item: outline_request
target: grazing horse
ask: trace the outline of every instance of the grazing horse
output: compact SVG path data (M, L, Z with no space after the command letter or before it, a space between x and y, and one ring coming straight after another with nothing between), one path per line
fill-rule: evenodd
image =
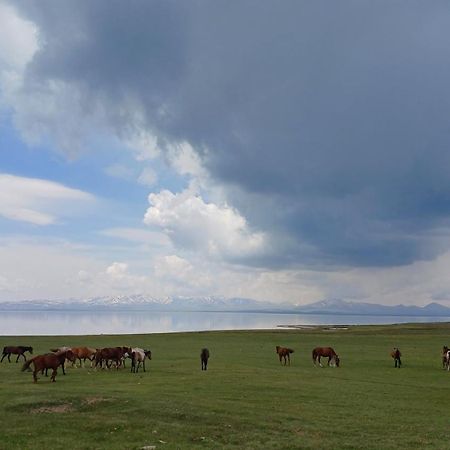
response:
M395 368L400 368L402 363L401 360L401 353L399 349L395 347L391 353L391 356L394 360Z
M315 347L312 352L312 357L315 367L318 361L320 367L323 367L321 363L321 357L327 357L328 361L327 365L332 366L339 367L340 359L332 347Z
M3 354L1 359L0 362L2 362L6 355L8 357L8 361L11 362L10 357L11 354L17 354L16 363L17 363L20 356L24 356L23 357L26 362L25 351L29 351L31 355L33 353L33 349L32 347L22 346L5 346L3 349Z
M282 359L284 360L284 364L285 366L287 361L289 366L290 364L290 354L295 352L293 351L295 350L288 348L284 347L276 346L276 352L279 356L280 365L282 363Z
M201 351L200 357L201 361L201 370L205 370L206 372L207 368L208 360L210 356L209 350L207 348L203 348Z
M446 346L443 346L442 353L442 363L443 369L448 369L447 353L450 349Z
M57 372L57 368L61 365L63 366L66 358L72 360L74 356L70 349L69 350L56 353L50 353L43 355L39 355L25 362L21 370L24 371L32 364L34 365L33 377L34 383L37 383L37 373L45 370L51 368L52 370L52 374L50 380L55 383L55 379Z
M132 364L131 367L131 372L138 373L139 368L142 364L144 372L146 371L145 364L145 359L147 358L151 360L152 359L152 355L150 350L146 350L139 348L132 348L131 355Z

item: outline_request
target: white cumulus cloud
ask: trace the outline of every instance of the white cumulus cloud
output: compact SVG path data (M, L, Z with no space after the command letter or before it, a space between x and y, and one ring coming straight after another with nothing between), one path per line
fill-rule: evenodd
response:
M191 250L201 251L218 258L234 258L247 257L259 253L264 249L265 237L263 233L253 232L249 227L245 218L240 215L238 211L225 204L220 206L214 203L206 203L201 196L194 193L188 189L180 193L176 194L168 190L164 190L158 193L150 193L149 198L150 206L145 214L144 223L162 228L176 244Z

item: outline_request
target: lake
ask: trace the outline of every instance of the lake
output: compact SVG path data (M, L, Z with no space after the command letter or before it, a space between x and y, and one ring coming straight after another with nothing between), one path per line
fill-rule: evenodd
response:
M137 334L221 330L260 329L274 329L281 325L340 325L385 324L416 322L450 322L450 317L446 316L379 316L357 315L327 315L256 313L232 312L181 312L117 311L111 312L97 311L0 311L0 335L6 336L21 335L86 335L109 334Z

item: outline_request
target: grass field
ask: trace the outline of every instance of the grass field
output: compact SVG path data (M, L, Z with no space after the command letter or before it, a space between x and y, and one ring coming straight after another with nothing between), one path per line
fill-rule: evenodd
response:
M0 449L137 449L147 446L164 449L214 448L245 449L288 449L305 448L338 449L450 448L450 373L441 369L441 347L450 343L450 324L415 325L362 326L341 330L328 329L232 332L217 332L113 336L29 337L0 337L0 345L33 345L36 354L47 352L50 347L86 345L97 347L127 345L151 348L154 359L148 363L146 373L133 374L126 370L96 371L89 368L68 368L66 377L59 372L54 384L43 376L33 385L31 372L20 372L21 364L3 362L0 366ZM311 359L311 349L318 345L332 345L341 357L341 368L314 368ZM290 367L280 366L275 351L276 344L295 348ZM204 345L210 349L211 356L207 373L200 370L199 352ZM389 354L393 346L399 346L403 355L403 367L395 370Z

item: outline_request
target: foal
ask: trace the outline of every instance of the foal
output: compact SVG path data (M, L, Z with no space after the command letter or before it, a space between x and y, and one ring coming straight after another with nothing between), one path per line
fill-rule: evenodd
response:
M284 364L285 366L287 361L289 366L290 364L290 354L294 352L294 350L293 349L277 346L276 347L276 352L279 356L280 365L282 363L282 359L284 359Z
M207 348L203 348L201 351L200 357L201 359L201 370L207 370L208 358L209 360L210 355L209 351Z

